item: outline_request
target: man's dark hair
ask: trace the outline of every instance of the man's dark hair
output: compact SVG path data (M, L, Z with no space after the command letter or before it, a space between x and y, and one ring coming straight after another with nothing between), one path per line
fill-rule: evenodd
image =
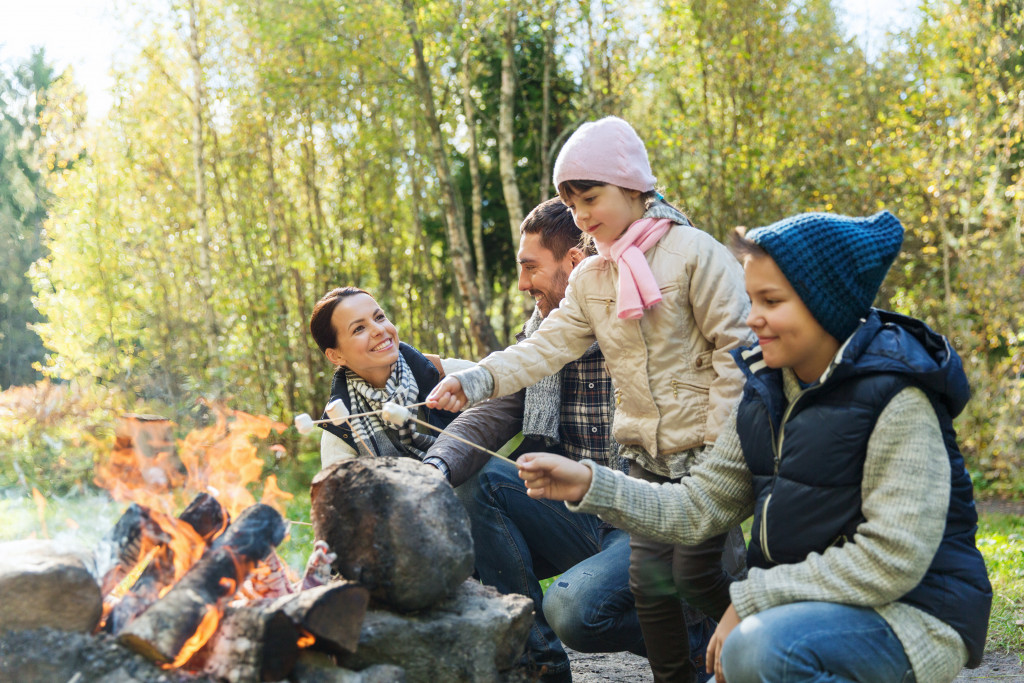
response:
M351 286L346 286L333 289L325 294L315 305L310 320L310 331L321 352L325 353L328 348L333 348L337 341L337 332L332 323L333 313L338 303L346 297L358 294L370 294L364 290Z
M574 247L581 248L581 231L576 225L568 208L559 198L555 197L544 202L535 207L525 218L520 227L521 235L532 234L540 234L540 245L551 252L557 261L563 259L568 251Z

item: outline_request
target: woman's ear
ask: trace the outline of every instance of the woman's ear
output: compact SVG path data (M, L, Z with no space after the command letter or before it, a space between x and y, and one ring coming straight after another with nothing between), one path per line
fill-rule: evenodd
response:
M328 348L325 352L326 358L333 364L338 367L345 365L345 359L339 350L335 348Z

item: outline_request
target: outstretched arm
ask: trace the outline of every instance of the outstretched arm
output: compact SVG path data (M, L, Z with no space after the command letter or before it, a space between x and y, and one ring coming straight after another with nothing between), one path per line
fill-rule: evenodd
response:
M520 478L524 480L530 497L577 502L583 498L590 486L592 478L591 469L583 464L562 456L549 453L535 452L522 455L516 462Z

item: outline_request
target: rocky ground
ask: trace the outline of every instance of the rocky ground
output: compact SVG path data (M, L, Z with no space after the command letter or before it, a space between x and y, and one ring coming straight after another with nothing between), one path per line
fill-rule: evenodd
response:
M611 682L634 683L649 683L652 678L646 659L629 653L595 654L588 654L569 651L574 683L602 683ZM954 681L958 682L989 681L1001 683L1024 683L1024 666L1019 655L987 653L981 666L975 669L964 669Z

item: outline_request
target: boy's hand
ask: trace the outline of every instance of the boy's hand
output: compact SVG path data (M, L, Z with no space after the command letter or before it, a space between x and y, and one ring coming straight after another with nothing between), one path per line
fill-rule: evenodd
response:
M575 502L581 500L589 489L592 479L592 471L588 467L570 459L555 454L534 452L525 454L519 457L516 462L520 478L524 480L529 496L533 498L544 498Z
M466 406L468 400L458 379L451 377L447 377L436 385L427 398L426 403L430 408L443 410L451 412L458 412Z
M722 669L721 658L721 652L725 641L733 629L742 621L731 603L720 620L716 629L709 642L706 657L708 672L714 671L715 681L722 683L727 683Z

